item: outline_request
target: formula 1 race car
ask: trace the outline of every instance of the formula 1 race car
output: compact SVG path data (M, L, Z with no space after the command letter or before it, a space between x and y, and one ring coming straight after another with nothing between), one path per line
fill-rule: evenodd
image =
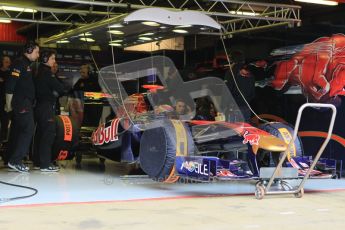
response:
M244 121L241 112L223 82L216 78L206 78L187 83L183 82L176 70L174 82L169 81L170 76L162 74L164 68L174 69L175 67L169 58L158 56L134 61L117 65L116 68L121 74L114 78L113 66L103 68L100 73L100 82L117 117L99 126L92 134L92 143L100 156L112 160L124 162L138 162L145 173L155 180L170 182L174 182L180 177L187 177L195 180L208 181L214 179L230 180L237 179L247 179L259 176L259 170L261 166L270 166L269 162L263 162L271 152L271 164L275 164L279 159L280 153L287 150L288 144L292 138L293 130L289 125L281 123L267 123L257 128L252 126ZM178 114L174 107L177 101L184 101L194 112L198 109L191 103L190 95L195 97L208 95L222 116L216 117L216 121L196 120L191 119L196 114ZM307 162L303 155L303 151L300 139L298 137L288 151L288 161L285 165L298 169L301 176L308 166ZM152 78L154 74L160 86L151 85L148 92L135 94L128 96L125 87L128 82L139 79ZM332 177L314 169L312 176ZM224 117L236 116L235 122L226 122ZM171 84L177 84L181 84L171 89ZM233 114L229 114L229 106ZM169 100L175 102L169 104Z

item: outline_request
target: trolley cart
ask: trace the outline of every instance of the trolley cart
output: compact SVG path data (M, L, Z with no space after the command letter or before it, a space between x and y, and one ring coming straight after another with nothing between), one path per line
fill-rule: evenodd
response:
M304 193L304 185L310 174L314 168L330 139L332 133L336 115L336 107L331 104L307 103L300 107L298 113L293 136L292 140L290 140L288 147L285 151L274 171L267 184L263 181L259 181L256 185L255 194L256 199L263 199L264 196L268 194L294 194L296 198L301 198ZM300 123L301 117L303 110L308 107L319 108L327 108L332 109L332 115L328 131L327 137L321 146L316 155L310 167L304 176L301 182L298 186L291 186L282 180L287 179L294 177L297 171L288 173L289 174L286 178L282 177L278 178L278 174L284 175L282 165L286 158L289 150L292 145L296 139ZM272 183L279 181L280 189L272 189Z

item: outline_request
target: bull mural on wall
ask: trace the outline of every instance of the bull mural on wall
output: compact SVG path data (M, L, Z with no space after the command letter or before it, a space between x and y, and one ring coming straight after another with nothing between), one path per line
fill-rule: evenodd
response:
M321 102L339 104L340 100L338 96L345 95L345 34L335 34L330 37L322 37L310 43L303 46L300 50L293 54L291 58L287 60L279 61L275 70L274 79L271 83L272 87L277 90L280 90L291 85L301 85L304 94L311 102Z

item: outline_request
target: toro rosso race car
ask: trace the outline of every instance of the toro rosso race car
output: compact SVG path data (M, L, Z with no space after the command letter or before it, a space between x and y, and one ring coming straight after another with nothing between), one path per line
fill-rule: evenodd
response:
M243 179L258 177L260 167L276 163L279 159L280 153L286 151L294 130L289 125L281 123L267 123L257 128L252 126L244 121L240 111L223 81L218 78L209 77L189 82L183 82L172 61L166 57L156 56L117 65L105 67L100 72L100 84L115 114L114 118L99 126L92 134L92 143L98 154L102 157L117 161L134 163L139 162L141 168L151 179L167 182L174 182L181 177L187 177L194 180L207 181L214 179L224 180ZM298 137L288 151L288 159L285 166L297 168L301 176L305 173L310 164L309 157L303 157L303 150ZM193 120L198 110L194 103L194 99L208 96L221 116L217 116L215 121L201 120ZM142 86L149 90L143 93L136 93L128 96L127 92L131 91L131 85ZM179 113L175 107L178 101L182 101L189 110ZM314 170L312 176L332 177L331 173L326 175L323 171ZM227 122L226 117L235 116L235 122ZM153 79L156 84L145 84ZM327 169L332 168L328 164Z

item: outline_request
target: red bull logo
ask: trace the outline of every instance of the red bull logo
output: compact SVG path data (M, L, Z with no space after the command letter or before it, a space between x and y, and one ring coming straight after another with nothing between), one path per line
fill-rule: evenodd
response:
M245 131L244 136L243 134L244 141L243 139L243 144L245 144L249 143L251 145L258 145L259 143L260 136L257 134L252 134L248 132L250 131Z
M113 142L118 140L118 127L120 120L121 119L114 119L113 121L112 119L110 126L105 127L105 124L102 124L92 135L92 141L94 145L102 145L105 143Z

